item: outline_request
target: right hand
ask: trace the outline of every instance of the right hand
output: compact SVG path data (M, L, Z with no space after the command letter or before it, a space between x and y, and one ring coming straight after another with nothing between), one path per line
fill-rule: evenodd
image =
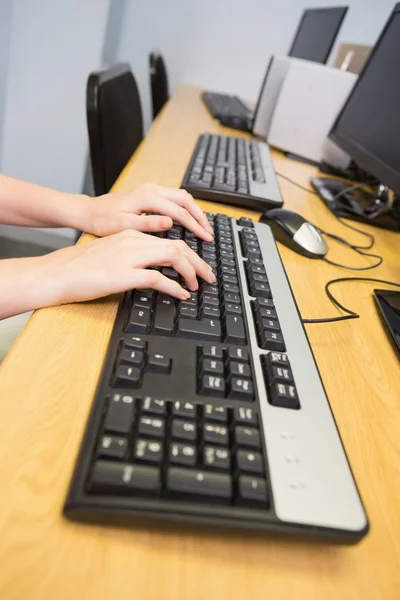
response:
M46 306L91 300L118 292L122 292L135 288L152 288L182 300L189 298L190 294L181 285L163 275L159 271L145 268L153 266L172 267L181 275L187 288L192 291L198 290L197 276L210 283L216 282L211 269L185 242L162 239L132 230L126 230L120 233L56 251L38 259L39 272L35 280L43 282L38 288L45 290L45 297L40 301L40 306Z

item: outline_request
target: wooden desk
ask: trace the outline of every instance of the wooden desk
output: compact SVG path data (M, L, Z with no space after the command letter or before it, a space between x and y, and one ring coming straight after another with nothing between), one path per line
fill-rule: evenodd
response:
M372 297L373 284L347 283L335 289L340 300L361 313L362 319L342 323L307 326L311 344L371 522L371 533L356 547L336 547L238 535L159 532L155 529L137 531L76 524L64 520L61 511L107 346L117 305L114 299L42 310L35 313L1 368L0 385L1 410L0 429L0 599L5 600L88 600L159 599L169 600L292 599L317 600L400 599L400 372L398 359L380 323ZM121 190L148 180L179 186L198 133L225 131L212 120L200 101L198 89L182 85L153 127L116 185ZM313 262L282 247L281 254L303 317L331 316L337 314L323 292L325 281L347 275L344 271L317 261ZM322 227L358 241L362 238L336 223L319 199L281 180L286 207L294 209ZM377 251L384 256L384 263L372 276L400 282L399 235L374 229ZM273 154L277 170L305 185L316 170ZM363 259L339 246L332 246L331 257L358 266ZM203 209L235 215L258 216L248 211L202 202Z

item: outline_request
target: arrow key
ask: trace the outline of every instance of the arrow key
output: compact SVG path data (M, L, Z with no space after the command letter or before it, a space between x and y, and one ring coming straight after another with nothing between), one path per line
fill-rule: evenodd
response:
M148 358L148 370L155 372L164 373L170 373L171 369L171 359L162 354L150 354Z

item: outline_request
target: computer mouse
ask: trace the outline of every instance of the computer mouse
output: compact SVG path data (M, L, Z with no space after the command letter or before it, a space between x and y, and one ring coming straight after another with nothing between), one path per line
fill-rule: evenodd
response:
M317 229L300 215L292 211L280 208L265 211L260 219L260 222L268 224L271 228L276 240L282 243L298 253L311 258L321 258L327 254L328 250L328 246L325 240L321 236Z

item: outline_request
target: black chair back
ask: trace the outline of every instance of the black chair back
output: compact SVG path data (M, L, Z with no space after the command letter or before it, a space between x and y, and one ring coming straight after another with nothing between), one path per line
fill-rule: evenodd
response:
M143 138L143 125L141 104L137 86L129 65L121 63L111 68L91 73L87 83L86 103L87 121L94 192L96 196L104 194L108 192Z
M162 108L169 98L168 81L167 73L164 61L161 55L156 52L154 52L149 55L149 61L150 79L152 99L153 116L154 120Z

